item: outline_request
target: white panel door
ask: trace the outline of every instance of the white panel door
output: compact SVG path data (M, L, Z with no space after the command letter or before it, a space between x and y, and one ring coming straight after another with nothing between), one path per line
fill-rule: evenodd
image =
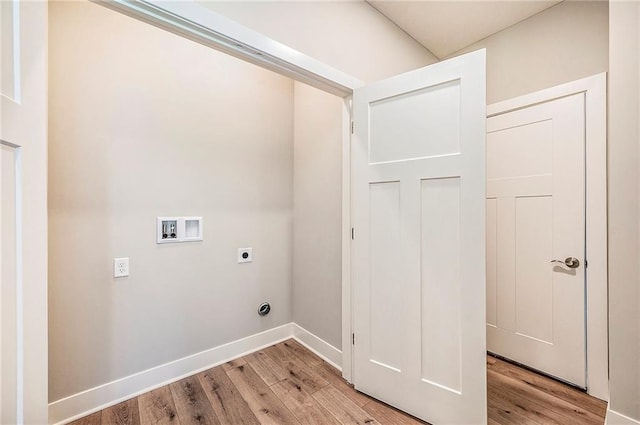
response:
M486 424L485 267L485 51L479 51L354 90L354 134L352 145L353 301L353 327L355 335L353 381L357 389L434 424Z
M488 118L487 127L487 350L586 388L585 301L584 255L585 251L585 99L582 93ZM576 260L570 267L559 261L572 258Z

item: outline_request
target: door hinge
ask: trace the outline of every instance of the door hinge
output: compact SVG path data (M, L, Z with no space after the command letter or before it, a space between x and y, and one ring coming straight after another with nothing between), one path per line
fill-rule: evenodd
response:
M351 239L354 240L354 229L352 226L351 231Z
M585 258L585 268L589 267L588 266L588 262Z
M355 128L354 124L354 121L351 121L351 134L354 134L354 126Z
M355 345L355 333L352 333L352 345Z

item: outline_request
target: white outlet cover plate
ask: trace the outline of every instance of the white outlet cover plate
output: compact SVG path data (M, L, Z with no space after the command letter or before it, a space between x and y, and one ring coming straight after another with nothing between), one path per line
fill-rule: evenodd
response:
M118 278L119 277L124 277L129 276L129 260L128 256L123 258L114 258L114 277Z
M245 263L252 262L252 248L248 247L250 248L239 248L238 251L238 263ZM246 258L242 255L246 253L247 254Z

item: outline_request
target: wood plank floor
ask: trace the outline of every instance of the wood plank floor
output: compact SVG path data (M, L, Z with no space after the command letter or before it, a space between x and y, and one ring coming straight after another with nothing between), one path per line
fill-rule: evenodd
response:
M591 396L584 392L567 385L488 355L487 360L488 388L488 415L490 424L499 424L504 425L513 424L604 425L607 403Z
M168 385L75 421L71 425L151 425L160 424L183 425L286 425L290 424L339 425L416 425L425 423L356 391L344 381L338 371L294 340L289 340ZM587 425L602 425L607 404L568 386L492 357L488 357L488 421L490 425L530 424Z

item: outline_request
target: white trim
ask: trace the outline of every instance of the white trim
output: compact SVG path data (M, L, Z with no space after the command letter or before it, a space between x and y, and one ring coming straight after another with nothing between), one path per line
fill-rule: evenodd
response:
M343 148L342 155L343 159L342 184L342 349L342 375L348 382L353 383L352 368L352 342L351 337L353 329L351 303L352 303L351 282L351 175L351 139L352 105L352 97L344 98L343 109Z
M23 269L24 265L23 238L23 155L21 147L15 147L14 154L15 167L14 171L15 175L15 248L16 256L15 260L16 274L16 336L17 340L16 349L16 420L19 424L24 422L25 410L24 405L25 393L24 389L25 355L24 345L25 340L24 323L25 319L24 310L25 303Z
M222 15L194 2L170 2L159 0L91 0L97 3L197 42L302 82L341 97L350 96L354 88L364 85L361 81L272 39L239 24Z
M294 336L294 326L291 322L284 325L225 344L161 365L116 380L81 392L56 401L49 404L49 424L65 424L128 399L216 366L247 354L288 339ZM305 330L310 340L312 335ZM319 341L323 341L314 336Z
M298 325L294 323L292 324L293 338L327 362L339 370L342 370L341 364L342 362L342 352L330 344Z
M586 192L587 196L586 209L586 247L588 266L586 270L587 278L587 376L588 394L608 401L608 305L607 278L608 274L607 255L607 186L606 73L602 73L597 75L487 106L487 116L489 117L579 93L585 93L586 141Z
M605 425L640 425L640 421L621 414L612 410L608 409L606 414Z

